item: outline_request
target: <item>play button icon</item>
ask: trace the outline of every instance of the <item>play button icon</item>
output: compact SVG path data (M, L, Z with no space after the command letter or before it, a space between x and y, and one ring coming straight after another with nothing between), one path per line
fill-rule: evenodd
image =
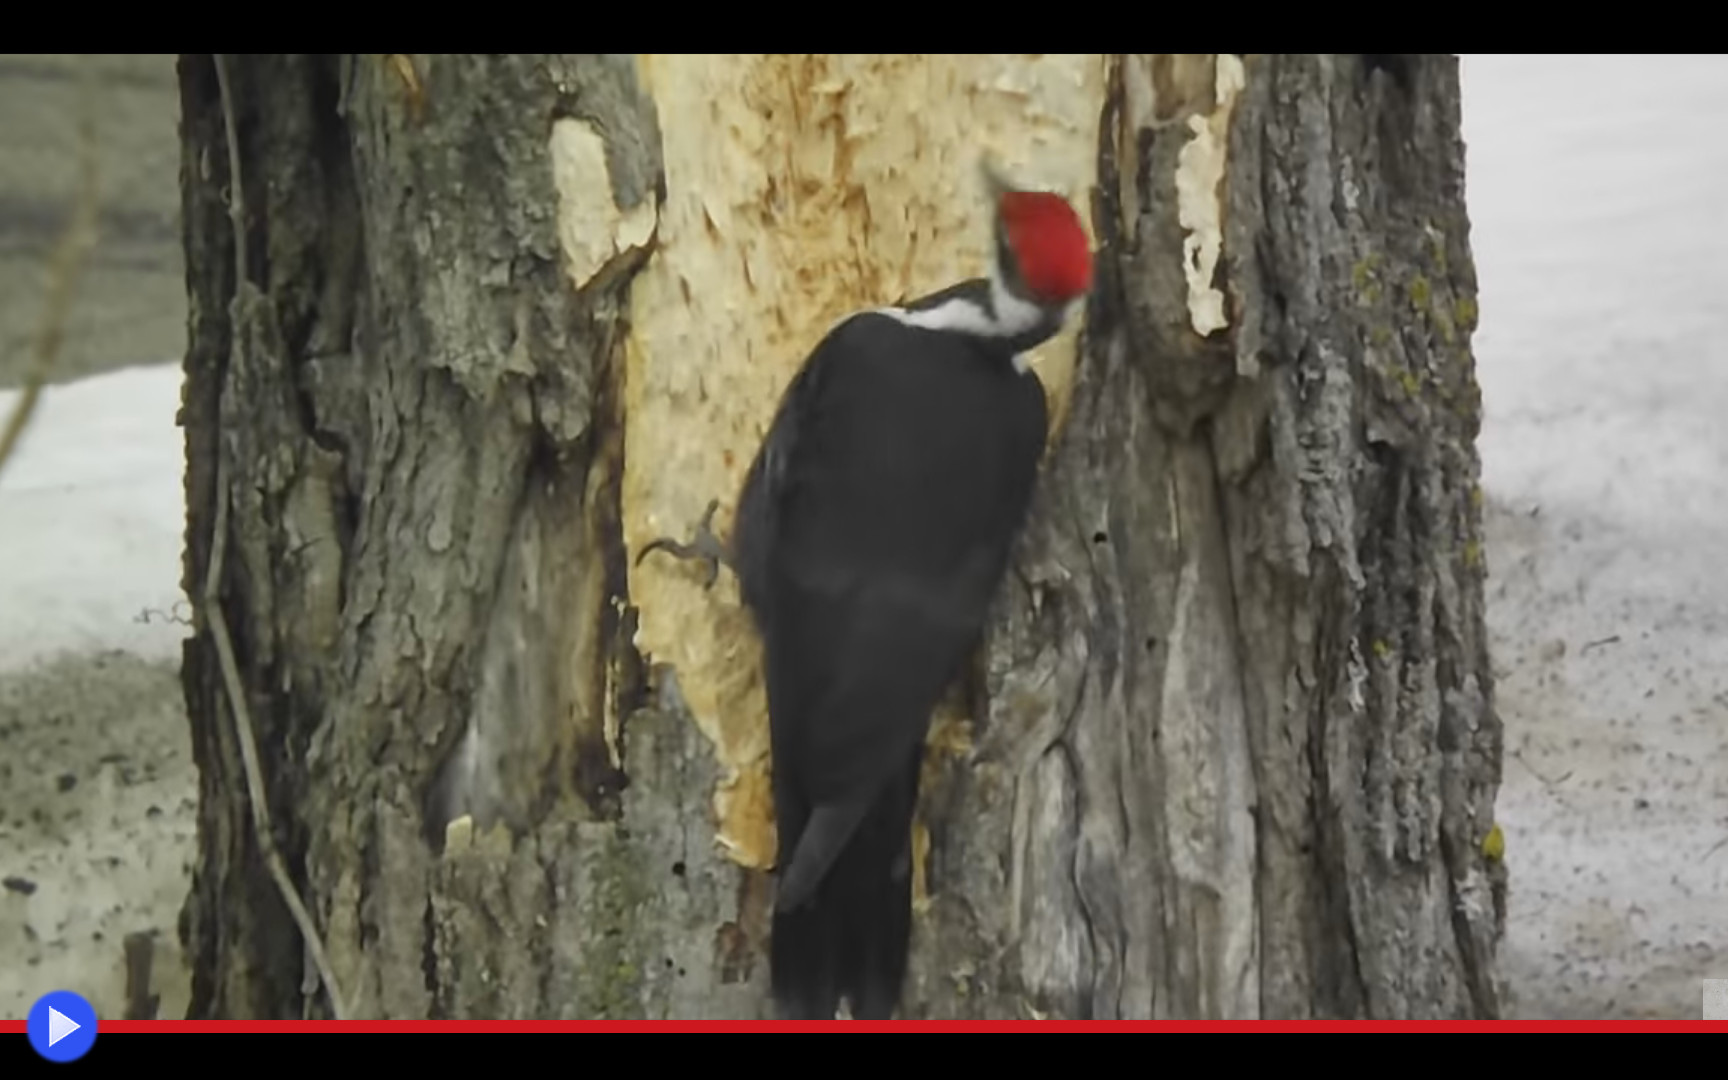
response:
M97 1034L97 1019L91 1005L80 996L69 991L56 991L45 995L35 1003L28 1014L27 1030L30 1043L39 1055L52 1062L63 1063L79 1059L89 1051Z
M50 1048L57 1046L63 1039L81 1029L82 1025L72 1020L50 1005L48 1012L48 1020L49 1032L48 1044Z

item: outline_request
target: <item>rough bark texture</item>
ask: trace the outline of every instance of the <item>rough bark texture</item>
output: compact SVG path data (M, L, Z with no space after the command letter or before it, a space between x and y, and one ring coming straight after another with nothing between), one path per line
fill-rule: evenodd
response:
M953 774L930 875L942 888L920 955L928 1010L997 1012L1004 987L1019 985L1035 1009L1074 1017L1494 1017L1493 956L1504 921L1504 867L1482 854L1499 779L1500 740L1483 624L1477 392L1469 343L1476 297L1464 203L1457 67L1453 57L1397 57L1395 74L1351 56L1250 57L1230 122L1223 187L1224 253L1216 278L1230 299L1232 332L1203 339L1190 330L1175 187L1189 117L1218 109L1211 58L1128 56L1114 61L1094 223L1106 248L1067 425L1043 485L1043 501L992 643L977 760Z
M556 119L577 116L608 134L607 172L618 201L632 206L660 197L654 116L626 58L449 57L415 70L405 58L250 57L232 65L253 280L266 300L245 327L230 324L232 240L222 197L227 171L221 107L210 57L182 58L191 330L188 401L189 592L198 592L209 556L215 498L234 499L225 599L251 700L281 845L324 931L339 984L356 1015L385 1017L669 1014L753 1008L755 996L729 987L710 947L740 903L739 878L703 842L705 758L691 729L640 712L632 717L632 784L623 792L606 721L638 707L616 506L621 434L615 381L627 262L575 289L560 264L549 140ZM188 647L186 683L202 777L202 854L184 928L197 955L194 1014L292 1016L323 1008L294 930L257 861L228 711L206 634ZM463 814L479 827L446 850L446 824ZM228 460L229 491L213 491L217 454Z
M1467 241L1456 63L1447 57L1206 57L1112 57L1092 219L1104 249L1067 418L973 692L974 752L943 765L924 802L932 843L906 1010L911 1016L1491 1016L1505 872L1481 852L1499 776L1500 738L1484 641L1472 329L1475 285ZM623 215L664 197L655 111L627 59L600 57L248 57L232 65L255 304L235 307L224 124L210 57L181 59L188 289L188 593L201 592L218 498L232 499L223 598L260 742L280 846L322 929L351 1013L374 1017L762 1016L767 877L729 862L713 841L716 762L670 676L649 687L634 649L620 515L622 322L644 244L578 273L561 259L549 135L562 117L601 133L615 208ZM185 683L202 777L200 861L183 928L195 960L194 1015L290 1017L324 1012L299 936L258 861L228 705L207 632L187 646ZM1222 245L1215 272L1180 253L1197 226L1183 185L1206 165L1182 155L1208 122L1223 134ZM1229 325L1204 337L1192 328L1211 285ZM1234 98L1219 69L1246 74Z

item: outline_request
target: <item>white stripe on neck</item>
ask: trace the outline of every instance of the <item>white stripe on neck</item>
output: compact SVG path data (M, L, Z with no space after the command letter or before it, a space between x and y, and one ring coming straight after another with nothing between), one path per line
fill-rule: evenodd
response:
M997 264L992 260L989 282L993 313L968 299L954 297L932 308L913 311L898 307L886 307L877 310L909 326L936 331L955 331L987 337L1015 337L1036 329L1044 320L1045 314L1038 306L1014 295L1002 282ZM1025 360L1016 356L1016 369L1025 370Z

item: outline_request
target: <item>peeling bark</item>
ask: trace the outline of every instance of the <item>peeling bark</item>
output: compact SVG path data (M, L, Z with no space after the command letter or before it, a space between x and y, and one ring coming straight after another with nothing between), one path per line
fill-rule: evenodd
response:
M1477 296L1464 203L1457 70L1453 57L1411 58L1408 91L1355 56L1253 56L1233 112L1223 186L1225 253L1216 281L1231 299L1231 330L1202 338L1190 328L1176 181L1191 128L1180 121L1218 108L1213 65L1179 57L1118 57L1101 136L1097 227L1104 249L1067 426L1044 479L1042 500L989 646L976 761L952 772L931 874L940 895L920 945L921 1003L929 1014L1005 1015L1003 992L1019 985L1032 1009L1064 1017L1495 1017L1493 957L1504 923L1505 868L1482 853L1500 775L1501 738L1484 635L1477 433L1481 408L1469 343Z
M249 691L283 848L325 934L339 984L359 1016L663 1014L713 967L689 957L715 933L712 917L742 909L735 873L685 832L705 817L700 754L640 715L629 791L606 733L642 705L643 680L631 648L618 503L623 438L618 383L629 266L571 281L559 247L550 136L557 121L575 116L608 133L607 172L623 212L661 198L654 113L627 57L251 58L233 67L252 268L267 303L248 327L229 325L231 242L222 200L227 150L210 57L181 59L187 178L185 214L194 327L188 361L189 583L203 580L215 498L235 500L225 601ZM201 857L184 927L197 959L194 1014L291 1017L322 1006L303 976L299 940L259 871L223 694L203 637L188 646L185 680L202 778ZM632 929L663 895L676 863L702 922L686 934L667 916L648 934ZM693 987L716 1010L737 1011L737 991ZM213 492L215 455L228 458L231 491ZM228 347L235 333L250 335L244 355ZM636 817L655 824L626 837Z
M1036 511L970 691L971 750L932 759L908 1016L1493 1016L1505 870L1481 853L1499 777L1500 739L1484 637L1473 357L1475 286L1463 199L1456 63L1450 57L1400 56L1402 80L1360 56L1108 57L1092 220L1102 250L1076 371ZM232 499L223 599L259 739L279 846L322 931L350 1011L367 1017L765 1016L767 877L718 846L714 791L734 777L667 664L638 654L625 509L632 289L654 251L654 217L666 199L661 120L632 59L616 57L248 57L232 67L256 310L234 321L226 136L210 57L182 57L184 222L191 313L187 398L188 594L201 593L218 498ZM229 708L207 634L187 644L184 678L201 777L199 866L183 920L198 1016L319 1016L325 1006L294 926L258 862Z

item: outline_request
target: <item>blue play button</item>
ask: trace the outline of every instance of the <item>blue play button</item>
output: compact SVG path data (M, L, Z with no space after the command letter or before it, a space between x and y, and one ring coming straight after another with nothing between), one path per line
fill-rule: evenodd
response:
M43 996L32 1007L28 1015L27 1030L30 1043L39 1055L52 1062L60 1063L71 1062L85 1055L93 1045L97 1032L97 1018L91 1005L79 995L69 991L54 991Z

